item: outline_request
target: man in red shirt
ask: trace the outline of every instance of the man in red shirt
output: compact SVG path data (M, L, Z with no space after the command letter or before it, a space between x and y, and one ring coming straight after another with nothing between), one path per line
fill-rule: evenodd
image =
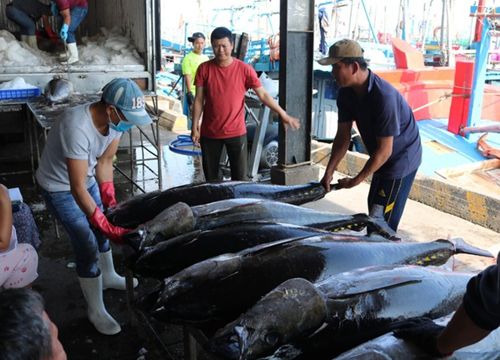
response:
M211 42L215 58L203 63L198 68L195 79L196 93L193 111L192 139L195 144L200 144L202 152L202 162L206 181L219 181L219 162L223 146L226 146L230 164L232 180L248 180L247 147L244 104L246 91L251 88L255 91L261 102L279 115L285 129L289 126L297 130L300 126L299 120L287 114L266 91L262 86L254 69L249 65L231 56L233 48L231 31L223 27L218 27L212 31ZM200 125L201 114L203 114L203 120Z
M78 61L79 59L78 51L75 34L77 28L87 15L88 9L88 4L87 0L56 0L51 2L52 13L55 15L60 15L62 18L62 25L59 34L60 37L67 46L68 58L62 64L72 64Z

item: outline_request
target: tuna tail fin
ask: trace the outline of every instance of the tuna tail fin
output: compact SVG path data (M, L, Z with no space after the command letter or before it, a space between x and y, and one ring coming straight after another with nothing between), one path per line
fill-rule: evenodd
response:
M123 237L124 240L126 244L127 244L134 249L137 253L141 251L141 244L143 240L143 236L141 231L137 230L126 234Z
M396 232L391 228L389 226L385 219L383 218L368 216L364 214L358 214L360 215L364 215L368 217L367 224L369 234L373 233L378 234L390 240L400 241L400 239L396 236Z
M477 247L471 245L465 242L464 239L460 238L453 238L449 240L449 241L453 243L455 248L455 253L459 254L460 253L480 256L494 258L494 255L490 252Z

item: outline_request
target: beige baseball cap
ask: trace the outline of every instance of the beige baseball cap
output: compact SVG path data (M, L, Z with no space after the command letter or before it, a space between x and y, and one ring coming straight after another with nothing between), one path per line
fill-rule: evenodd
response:
M318 63L322 65L332 65L336 63L345 58L363 58L364 51L361 47L358 42L353 40L348 39L344 39L336 42L329 48L329 53L328 57L318 60Z

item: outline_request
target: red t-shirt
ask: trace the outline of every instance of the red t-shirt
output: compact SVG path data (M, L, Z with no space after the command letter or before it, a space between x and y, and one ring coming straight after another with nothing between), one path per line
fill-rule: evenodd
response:
M67 9L72 9L75 7L88 7L88 3L87 0L55 0L59 10L60 11Z
M222 67L216 64L215 59L202 63L199 67L196 74L195 83L196 87L204 87L205 101L203 113L203 118L201 126L201 136L216 139L222 139L236 137L246 134L244 102L246 91L251 88L255 89L262 86L254 69L249 65L237 59L233 58L233 62L227 67Z

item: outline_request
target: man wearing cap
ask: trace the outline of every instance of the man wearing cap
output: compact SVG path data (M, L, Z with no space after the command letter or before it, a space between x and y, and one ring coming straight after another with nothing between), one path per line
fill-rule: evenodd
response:
M248 89L253 89L263 104L278 114L285 128L290 125L294 130L300 127L299 120L287 114L266 91L261 84L254 69L249 65L231 56L233 48L232 35L231 31L224 27L218 27L211 32L211 43L215 57L211 60L201 64L197 71L195 80L196 94L193 112L192 140L196 144L200 143L202 152L202 163L206 181L219 181L219 164L222 148L226 147L230 164L232 180L248 180L247 157L248 157L244 106L245 94ZM203 112L203 120L200 126L200 120Z
M358 175L352 178L341 178L338 183L340 188L352 188L373 174L368 198L368 206L370 214L376 216L383 216L391 228L396 231L409 193L422 157L422 151L418 128L411 109L406 101L395 88L368 69L366 60L363 55L363 50L356 41L345 39L337 42L330 47L328 57L318 61L323 65L332 65L333 76L340 89L337 97L338 115L338 130L332 146L331 156L324 175L321 181L326 190L330 192L330 184L335 170L350 146L351 129L355 121L370 157Z
M87 302L89 319L101 334L112 335L121 331L120 325L106 311L103 301L103 289L111 288L121 290L125 290L125 279L115 272L108 238L117 243L122 243L122 236L130 230L110 224L103 213L103 209L116 205L115 192L113 181L113 158L117 150L122 133L133 127L152 123L151 119L145 110L143 93L134 81L124 78L117 78L104 86L101 101L78 106L66 110L55 122L49 133L36 175L39 184L48 209L57 220L62 224L70 239L76 259L76 269L82 291Z
M196 94L196 88L194 85L194 81L197 70L200 64L204 62L209 60L208 56L203 54L203 50L205 46L205 37L203 33L199 32L195 32L191 37L188 37L188 41L192 43L193 47L192 51L185 56L182 62L182 72L184 77L185 85L185 91L187 99L188 104L191 112L195 94Z

